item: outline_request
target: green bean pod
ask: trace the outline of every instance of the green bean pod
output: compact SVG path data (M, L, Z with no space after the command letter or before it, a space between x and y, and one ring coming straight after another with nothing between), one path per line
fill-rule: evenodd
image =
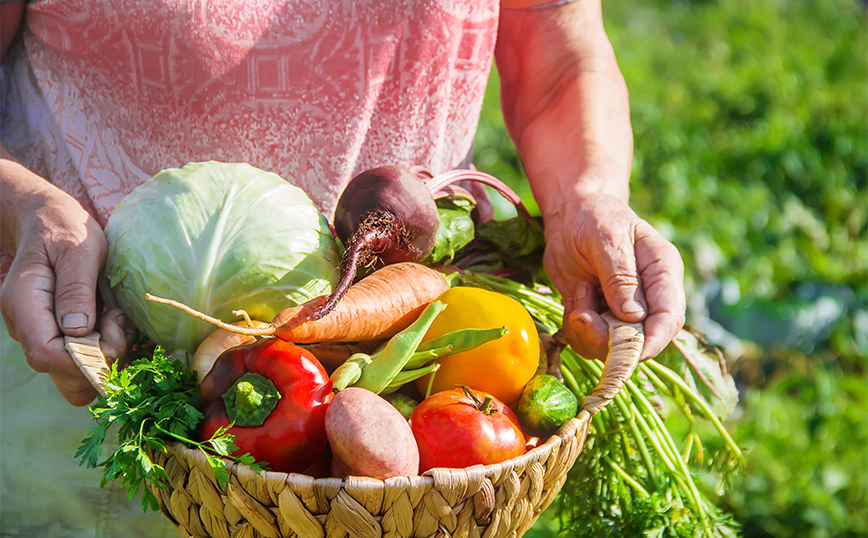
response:
M396 375L385 389L384 388L381 394L391 394L398 390L406 384L427 375L435 373L440 367L440 362L434 362L420 368L409 370L403 370Z
M357 382L361 376L364 367L370 364L373 360L371 356L363 353L356 353L349 357L346 361L333 371L330 377L333 387L333 391L337 392Z
M437 359L450 355L470 350L488 342L498 339L505 335L508 330L506 326L487 329L470 328L458 330L444 334L421 343L414 354L408 362L405 368L412 369L418 368L426 364L431 360L421 360L425 354L432 355Z
M436 317L446 308L445 304L436 301L429 304L412 324L389 340L375 358L366 366L362 370L360 378L352 386L364 388L379 393L387 387L392 380L406 365L417 349L428 329Z

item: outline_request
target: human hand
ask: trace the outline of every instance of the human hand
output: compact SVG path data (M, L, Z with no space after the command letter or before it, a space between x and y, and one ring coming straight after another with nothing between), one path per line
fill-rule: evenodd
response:
M644 321L645 343L641 360L658 355L679 331L685 322L686 299L683 287L684 267L678 250L645 221L638 217L623 200L609 195L593 195L566 203L557 211L546 217L546 247L544 265L555 286L563 295L565 310L563 324L564 334L573 349L587 358L603 358L608 349L608 326L600 314L607 309L624 322Z
M107 248L104 233L98 224L73 198L49 186L29 196L14 220L16 229L15 258L0 290L0 308L10 335L21 344L29 365L37 372L48 373L60 393L71 404L81 406L89 404L97 394L65 349L64 336L85 336L97 326L101 336L101 346L105 355L113 359L122 357L134 333L127 327L121 309L112 309L98 317L97 279L104 263Z

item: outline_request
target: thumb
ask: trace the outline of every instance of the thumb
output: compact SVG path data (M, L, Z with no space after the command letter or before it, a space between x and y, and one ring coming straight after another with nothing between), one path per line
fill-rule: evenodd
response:
M626 250L618 250L607 260L600 264L600 281L603 293L610 310L615 316L624 321L631 322L638 322L645 318L647 310L645 298L640 285L635 255L632 249Z
M93 330L96 318L96 289L97 277L100 269L97 261L89 256L80 256L75 262L68 264L58 262L55 266L56 276L55 301L55 311L58 325L64 334L70 336L84 336Z

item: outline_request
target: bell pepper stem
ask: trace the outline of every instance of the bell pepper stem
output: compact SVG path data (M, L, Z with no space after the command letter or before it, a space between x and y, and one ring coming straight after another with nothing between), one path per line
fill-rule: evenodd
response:
M263 375L247 372L238 379L223 396L224 403L229 420L237 426L246 427L261 426L276 407L281 397L280 393L272 381Z

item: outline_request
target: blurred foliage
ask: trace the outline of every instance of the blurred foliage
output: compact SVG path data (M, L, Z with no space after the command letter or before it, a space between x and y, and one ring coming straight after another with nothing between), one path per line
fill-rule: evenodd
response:
M868 518L868 370L868 83L868 21L864 3L857 0L647 0L643 2L608 0L603 4L606 26L629 87L635 142L631 205L679 248L685 261L690 323L726 352L743 397L729 425L748 455L748 469L719 499L742 525L744 536L809 537L865 535ZM486 98L474 155L476 166L508 182L536 210L518 158L503 126L495 71ZM558 525L549 511L528 536L556 536Z
M745 536L819 538L868 536L868 490L866 486L868 434L868 389L864 377L842 372L837 364L819 361L813 357L790 353L786 355L787 366L777 370L764 387L747 387L742 406L743 413L732 425L734 437L747 455L749 465L740 479L735 480L723 502L742 525Z

